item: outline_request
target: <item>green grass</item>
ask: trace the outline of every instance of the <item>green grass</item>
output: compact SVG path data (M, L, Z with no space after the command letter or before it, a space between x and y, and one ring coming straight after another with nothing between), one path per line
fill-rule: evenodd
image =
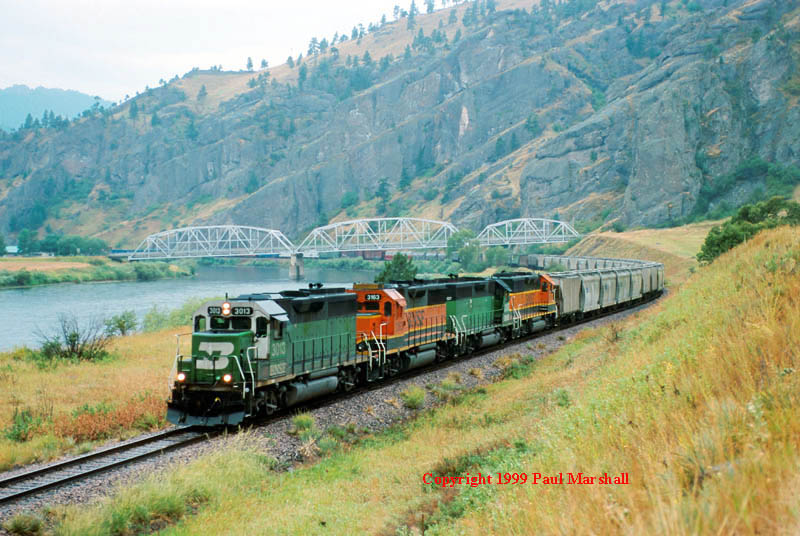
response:
M192 275L191 268L163 263L142 263L114 264L105 264L88 268L78 268L62 270L54 272L29 271L24 269L17 271L0 270L0 288L27 287L51 284L66 283L79 283L95 281L118 281L137 280L142 281L158 279L184 277Z
M424 406L426 394L425 390L418 386L412 385L400 393L400 396L405 406L410 409L418 409Z

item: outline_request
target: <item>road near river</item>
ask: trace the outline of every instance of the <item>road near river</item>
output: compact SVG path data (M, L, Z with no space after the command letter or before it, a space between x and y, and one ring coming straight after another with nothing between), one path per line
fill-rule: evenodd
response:
M303 287L310 281L318 281L328 285L349 286L355 281L372 281L375 275L370 272L306 268L306 281L289 281L285 267L262 267L198 266L196 275L191 278L163 280L147 282L117 282L49 285L23 289L0 290L0 324L6 328L0 331L0 351L7 351L19 346L37 346L40 340L38 333L52 334L56 328L60 314L75 315L83 325L95 319L104 319L124 311L133 310L141 322L147 312L155 307L165 310L176 309L189 299L222 296L227 292L231 296L253 292L272 292Z

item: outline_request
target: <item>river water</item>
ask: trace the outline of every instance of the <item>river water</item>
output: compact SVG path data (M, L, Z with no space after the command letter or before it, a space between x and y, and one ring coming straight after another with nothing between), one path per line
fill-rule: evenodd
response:
M190 278L141 282L116 282L48 285L24 289L0 290L0 351L6 351L19 346L39 346L40 332L51 336L57 327L60 314L74 315L82 326L97 319L101 320L125 311L134 310L140 322L147 312L155 306L166 311L178 308L190 299L223 296L227 293L232 297L245 293L269 292L306 287L309 281L321 282L328 286L351 286L353 282L372 282L375 273L359 271L342 271L307 268L305 281L289 281L286 267L221 266L198 266L196 275Z

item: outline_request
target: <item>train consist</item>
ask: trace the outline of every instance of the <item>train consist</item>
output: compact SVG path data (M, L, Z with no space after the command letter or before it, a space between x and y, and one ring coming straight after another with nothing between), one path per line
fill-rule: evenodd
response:
M663 289L663 265L633 260L550 256L522 256L519 264L545 269L559 264L570 271L537 274L502 272L487 278L462 277L436 280L397 281L390 284L355 284L352 289L312 286L308 289L245 295L232 299L208 302L194 313L190 355L177 354L171 380L172 390L167 419L172 423L210 426L235 425L250 416L264 415L335 391L349 391L359 384L378 381L430 363L464 356L480 348L496 345L557 325L633 305L657 296Z

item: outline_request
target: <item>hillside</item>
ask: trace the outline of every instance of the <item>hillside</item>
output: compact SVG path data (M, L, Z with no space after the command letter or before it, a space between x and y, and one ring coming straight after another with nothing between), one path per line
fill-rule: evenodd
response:
M508 0L495 3L469 2L417 17L411 30L406 17L304 59L300 66L281 65L262 72L193 71L105 112L86 117L63 129L29 129L0 139L0 232L13 234L24 228L93 235L119 246L132 246L148 233L190 223L232 223L278 228L294 239L316 224L358 216L409 215L445 219L475 230L488 223L517 216L558 216L586 229L614 220L628 226L663 224L724 209L766 194L790 192L800 178L798 173L767 172L766 163L797 165L800 136L797 69L800 10L795 3L776 0L625 0L544 2Z
M646 259L664 264L667 284L670 285L684 282L698 265L696 257L711 227L720 223L719 221L711 221L665 229L646 229L621 232L605 232L595 233L585 237L564 254L600 257Z
M111 102L76 91L42 87L30 88L24 85L15 85L0 90L0 128L9 131L24 126L27 114L31 115L33 119L41 120L44 111L51 111L55 115L70 119L91 108L96 103L100 106L109 107Z
M274 534L529 534L533 526L540 533L617 534L760 534L793 533L800 521L796 503L796 483L800 477L797 352L800 347L800 278L800 236L790 227L765 231L696 272L687 283L647 309L608 326L584 330L555 353L536 361L523 355L507 369L505 380L465 394L402 425L351 443L333 430L314 432L328 454L321 460L295 464L289 472L251 445L246 434L193 463L180 463L135 485L125 481L112 498L92 506L75 506L53 519L60 534L101 534L112 530L133 533L165 528L168 534L211 534L231 532ZM525 484L427 485L425 478L468 475L527 474ZM606 473L612 476L628 475L628 484L598 484L597 477ZM533 480L535 474L551 477L564 474L564 484L547 485ZM593 484L568 484L568 474L595 477Z

